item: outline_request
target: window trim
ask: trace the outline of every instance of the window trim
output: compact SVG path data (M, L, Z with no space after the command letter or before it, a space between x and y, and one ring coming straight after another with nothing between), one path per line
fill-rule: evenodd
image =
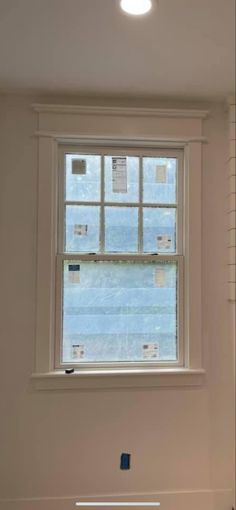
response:
M86 134L82 127L86 116L85 107L81 118L80 110L66 107L61 109L55 105L36 105L35 110L39 112L39 131L35 132L39 139L38 161L39 165L38 186L38 202L37 297L35 371L32 377L35 387L43 389L70 388L71 386L83 389L87 387L102 387L101 376L106 387L136 387L192 385L202 384L204 377L202 354L201 313L201 182L202 160L202 143L206 141L201 132L202 120L208 112L174 111L157 111L149 118L148 113L138 115L138 109L127 109L126 128L132 123L132 136L120 136L119 129L113 126L108 137L100 136L97 117L101 115L101 108L94 113L95 127L93 123L93 109L89 109L90 122ZM131 146L141 146L147 149L164 147L184 149L185 187L187 191L184 205L187 212L186 238L183 240L186 260L185 269L185 333L187 340L185 357L186 361L185 368L165 369L155 369L147 375L145 370L140 369L129 379L127 371L123 372L124 378L121 384L120 371L100 371L91 379L91 372L73 374L73 382L69 383L68 374L53 369L53 350L55 301L54 296L55 285L54 264L56 249L56 235L55 231L57 203L57 153L59 143L78 144L84 145L87 140L93 140L98 145L110 144L117 147ZM109 125L115 115L118 122L124 121L125 113L122 107L122 112L105 110L104 118ZM139 137L141 130L149 132L149 137ZM131 120L135 114L135 126ZM153 124L153 116L159 117Z

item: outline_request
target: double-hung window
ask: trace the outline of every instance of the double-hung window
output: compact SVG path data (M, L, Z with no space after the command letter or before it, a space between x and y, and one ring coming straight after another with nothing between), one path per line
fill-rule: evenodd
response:
M33 106L38 117L38 194L36 330L34 384L39 389L69 389L176 386L202 384L205 376L203 365L202 324L202 166L203 122L208 112L197 110L183 110L96 106L37 104Z
M69 367L82 368L126 367L184 366L184 330L183 326L184 304L183 272L184 268L183 242L184 220L183 151L174 149L122 148L60 145L59 150L58 224L57 247L55 365L56 369Z

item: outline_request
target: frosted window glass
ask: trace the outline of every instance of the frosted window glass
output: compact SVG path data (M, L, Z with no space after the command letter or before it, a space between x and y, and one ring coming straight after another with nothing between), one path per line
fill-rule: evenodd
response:
M96 206L66 206L65 236L65 251L70 252L97 252L99 249L99 234L100 208Z
M160 253L172 253L176 251L176 209L170 208L143 208L143 252Z
M139 361L164 361L177 359L177 339L176 335L177 327L177 262L140 263L130 262L106 262L64 261L63 323L63 338L62 361L70 363L84 362Z
M176 203L176 183L177 161L175 158L163 158L143 157L143 200L147 203L168 203Z
M137 252L138 248L138 208L128 207L105 207L105 250L108 252Z
M100 187L101 165L101 156L93 155L66 154L66 176L65 197L67 201L100 201Z

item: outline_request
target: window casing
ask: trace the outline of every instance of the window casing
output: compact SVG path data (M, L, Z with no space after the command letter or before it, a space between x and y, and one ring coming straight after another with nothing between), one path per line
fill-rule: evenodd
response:
M37 266L35 360L32 382L35 388L43 390L52 389L94 389L172 386L195 386L203 383L204 379L202 335L202 285L201 262L202 255L201 244L202 146L208 140L203 135L203 122L209 112L200 110L182 110L118 107L99 107L67 105L34 104L33 108L38 118L38 125L35 135L38 140L38 204L37 227ZM58 166L60 162L60 150L64 145L77 152L89 147L113 150L116 155L132 148L136 150L141 148L146 154L166 148L183 152L183 200L184 218L182 233L182 255L179 250L172 258L178 257L180 272L179 277L182 284L179 289L183 297L182 323L183 334L180 338L180 346L182 338L182 364L157 365L120 367L119 365L78 369L71 375L65 374L64 366L60 364L58 333L61 326L58 320L61 313L61 304L60 291L63 255L64 251L57 231L60 193L58 189ZM67 258L71 258L74 254L67 254ZM139 254L140 258L148 256Z
M105 147L66 145L62 144L59 148L58 203L58 225L56 265L56 319L55 342L55 368L60 369L69 366L81 369L129 368L184 367L184 362L184 242L184 198L183 151L170 148L159 149ZM112 187L125 185L120 180L112 184L112 165L115 157L125 159L127 179L137 174L125 192L113 192ZM119 286L119 277L124 283L124 271L131 275L136 289L123 290L123 301L114 286ZM106 292L97 286L103 272L109 276L117 274L118 281L113 280L113 288ZM165 166L173 185L156 186L158 179L155 174L161 166ZM156 218L172 218L173 228L165 247L165 236L169 226L155 226ZM86 168L72 169L72 161L85 161L90 171L90 182L86 183ZM109 229L106 224L120 218L122 212L124 217L123 224ZM141 289L140 273L144 270L143 286L146 280L149 287ZM126 227L126 219L135 212L135 220L131 217L131 228ZM88 288L91 284L89 274L94 274L95 288ZM91 172L96 173L96 182L91 182ZM154 173L154 182L150 182L150 172ZM98 306L98 300L100 305L109 302L109 306ZM152 305L145 306L145 299ZM173 329L167 333L164 328ZM109 285L109 277L104 284ZM89 238L90 230L94 234ZM162 192L157 193L158 187Z

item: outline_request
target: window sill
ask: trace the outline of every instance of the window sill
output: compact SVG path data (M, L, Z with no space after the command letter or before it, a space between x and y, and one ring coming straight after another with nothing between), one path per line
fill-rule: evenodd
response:
M188 369L182 368L168 369L157 369L107 370L85 370L71 374L67 374L63 371L57 371L45 373L34 373L31 377L33 388L37 390L92 390L132 388L152 388L161 387L202 386L205 380L205 371L202 369Z

